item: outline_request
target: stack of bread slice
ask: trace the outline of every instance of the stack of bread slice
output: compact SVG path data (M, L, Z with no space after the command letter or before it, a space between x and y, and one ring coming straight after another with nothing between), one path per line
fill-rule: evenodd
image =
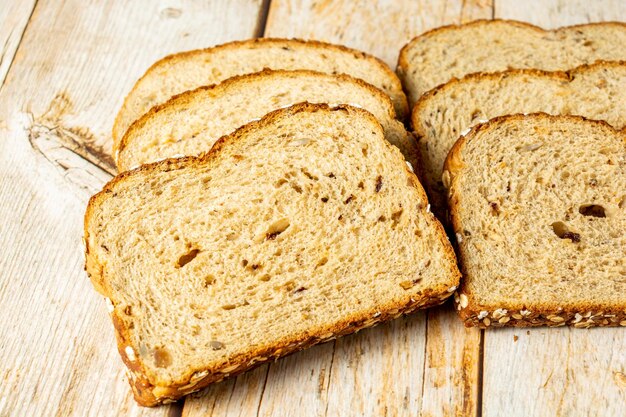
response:
M113 132L116 163L121 173L90 200L85 217L86 269L96 289L107 298L120 352L137 401L146 406L173 401L208 384L301 349L422 308L443 303L458 287L460 276L452 246L431 208L413 168L419 161L416 143L403 124L409 112L399 79L383 62L362 52L319 42L268 39L239 42L170 56L154 64L129 93L116 120Z
M402 49L397 67L412 105L412 123L423 163L423 179L436 214L451 227L457 244L463 278L454 300L466 326L572 326L579 328L626 325L626 132L626 48L626 23L611 22L574 26L550 31L513 21L478 21L463 25L439 28L414 39Z

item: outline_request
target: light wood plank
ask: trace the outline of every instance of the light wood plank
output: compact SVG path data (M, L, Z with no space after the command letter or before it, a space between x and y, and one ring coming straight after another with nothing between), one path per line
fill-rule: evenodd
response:
M380 416L417 415L422 407L422 391L424 375L425 313L420 313L412 316L401 318L353 336L337 340L332 364L331 379L328 388L328 403L325 416ZM267 398L268 402L273 399Z
M382 59L395 69L400 48L412 38L426 31L444 24L458 23L481 18L491 18L491 0L446 0L442 1L414 0L383 0L375 2L366 0L323 0L319 1L305 0L273 0L269 12L265 36L310 38L339 43L369 52Z
M495 16L499 18L525 21L547 29L551 29L563 26L603 21L624 21L626 17L626 2L622 0L527 0L522 4L517 0L495 0Z
M626 347L626 334L621 328L599 329L542 328L529 330L513 329L485 331L483 387L483 416L533 416L562 415L599 416L624 415L626 408ZM601 20L620 20L626 16L626 2L621 0L595 1L536 0L525 2L526 7L519 7L520 2L512 0L496 0L495 11L497 17L524 20L549 28Z
M179 405L150 409L138 407L132 398L115 345L113 331L103 300L93 289L83 271L81 241L83 216L87 198L110 178L109 134L114 115L126 92L141 73L156 59L169 52L206 46L253 35L262 1L250 0L197 2L191 0L92 2L73 0L59 2L50 0L38 2L0 94L0 246L4 250L0 260L0 313L4 323L0 331L0 348L3 358L0 367L0 415L145 415L164 416L181 411Z
M483 380L483 417L504 416L595 416L599 417L624 415L626 407L626 333L621 329L578 329L561 327L544 329L501 329L485 332L485 354Z
M422 416L473 416L478 415L480 370L482 359L480 355L481 331L474 328L464 328L452 306L448 304L428 311L427 339L424 378Z
M13 0L0 0L0 86L2 86L19 44L26 26L37 0L11 1Z

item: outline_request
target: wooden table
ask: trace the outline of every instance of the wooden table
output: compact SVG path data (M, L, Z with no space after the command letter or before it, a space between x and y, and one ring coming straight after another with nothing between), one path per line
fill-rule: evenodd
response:
M626 0L448 0L326 1L296 0L129 0L125 1L71 0L0 0L0 310L2 321L0 336L0 416L94 415L171 416L233 415L326 416L362 415L379 416L626 416L626 331L620 328L583 330L564 328L480 330L464 328L448 306L420 313L303 352L216 385L175 405L149 409L134 404L114 342L113 330L102 298L93 290L83 270L81 251L82 220L87 200L115 173L110 155L112 121L127 91L150 64L165 54L256 36L315 38L340 43L371 52L395 67L399 48L412 37L434 27L481 18L508 18L528 21L548 28L592 21L626 19Z

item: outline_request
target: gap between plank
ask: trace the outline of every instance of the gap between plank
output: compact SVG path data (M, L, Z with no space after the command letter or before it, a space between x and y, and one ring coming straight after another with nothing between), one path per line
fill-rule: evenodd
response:
M329 403L328 398L329 394L329 390L331 383L332 371L334 362L334 358L336 353L336 348L337 340L336 338L333 342L333 350L331 358L331 362L329 367L328 378L328 383L326 387L326 404L324 416L328 416L328 409Z
M170 417L182 417L183 413L184 403L186 401L180 401L182 402L177 402L173 403L170 405L170 409L167 416Z
M271 3L271 0L262 0L261 8L260 9L256 27L254 33L254 38L259 38L264 37L270 7Z
M19 40L16 46L15 51L12 57L6 72L5 76L0 84L0 94L1 94L5 84L6 80L8 77L11 70L16 56L22 43L25 34L32 20L33 15L35 10L38 5L38 0L35 0L35 2L30 13L26 24L20 35Z
M270 368L272 363L269 363L267 367L267 371L264 380L263 386L260 397L259 398L259 403L257 407L257 411L256 416L259 417L264 394L269 376L269 374Z
M482 417L483 389L483 380L484 358L484 343L486 334L484 328L480 332L479 354L478 363L477 389L476 410L476 417Z

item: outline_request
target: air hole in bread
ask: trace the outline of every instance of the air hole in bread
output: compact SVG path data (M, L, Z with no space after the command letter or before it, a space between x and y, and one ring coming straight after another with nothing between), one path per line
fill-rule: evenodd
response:
M204 286L205 288L215 283L215 276L211 274L209 274L204 277Z
M392 228L396 229L395 228L399 222L401 218L403 213L403 209L401 207L399 210L394 212L391 217L392 221Z
M316 266L316 268L324 265L328 262L328 258L326 257L322 257L318 262Z
M266 282L270 281L271 278L269 274L265 274L259 277L260 282L261 281Z
M274 240L290 226L290 222L287 218L283 218L270 225L265 234L265 240Z
M165 368L169 367L172 363L172 359L171 355L167 349L160 347L162 348L155 348L153 352L153 356L155 364L158 368Z
M383 181L382 176L379 175L376 180L375 187L375 191L377 194L381 190L383 185Z
M594 204L588 204L584 205L579 206L579 213L583 215L584 216L589 216L593 217L602 218L606 217L605 212L605 210L603 206Z
M176 268L181 268L183 267L192 261L200 253L200 249L193 249L188 252L180 256L177 262Z
M301 168L301 171L305 176L311 180L318 181L319 179L318 177L312 174L307 170L305 168Z
M290 183L291 187L298 193L302 193L302 189L299 185L294 183Z
M580 241L580 234L570 231L568 227L565 223L559 221L553 223L551 225L555 234L562 239L568 239L575 243Z

